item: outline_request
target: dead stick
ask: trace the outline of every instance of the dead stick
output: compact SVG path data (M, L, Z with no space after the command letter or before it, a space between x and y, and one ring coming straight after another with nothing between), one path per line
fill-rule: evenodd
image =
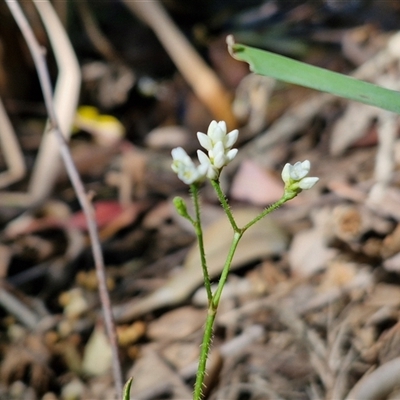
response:
M61 155L71 181L87 220L88 227L96 270L99 283L99 293L102 305L105 323L112 351L113 359L113 370L116 389L118 397L122 398L123 389L122 384L122 373L119 358L116 330L112 315L110 297L107 289L104 262L97 230L93 209L89 201L78 172L74 164L66 141L60 129L53 102L51 85L48 71L44 56L43 50L37 41L32 30L17 1L6 1L7 4L27 43L33 58L38 74L39 79L43 94L46 107L49 117L51 128L57 138Z

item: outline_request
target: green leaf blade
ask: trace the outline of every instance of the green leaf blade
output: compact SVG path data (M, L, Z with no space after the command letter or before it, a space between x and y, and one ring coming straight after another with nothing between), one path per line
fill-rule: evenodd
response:
M263 50L258 49L241 44L229 44L231 55L241 61L247 62L253 72L271 77L275 79L329 93L337 96L367 104L400 114L400 93L396 91L388 89L335 72L311 65Z
M126 383L124 387L123 394L123 400L130 400L130 394L131 386L133 381L133 377L131 377Z

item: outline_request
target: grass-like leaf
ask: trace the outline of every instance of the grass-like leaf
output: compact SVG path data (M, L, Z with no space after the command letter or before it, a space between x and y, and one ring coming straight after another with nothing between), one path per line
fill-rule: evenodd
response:
M130 400L130 391L133 380L132 376L126 383L124 387L123 396L123 400Z
M314 66L263 50L237 43L233 43L233 40L228 37L228 48L232 56L238 60L247 62L250 66L251 71L261 75L268 76L286 82L333 94L344 98L375 106L400 114L400 93L396 91L388 89L338 73Z

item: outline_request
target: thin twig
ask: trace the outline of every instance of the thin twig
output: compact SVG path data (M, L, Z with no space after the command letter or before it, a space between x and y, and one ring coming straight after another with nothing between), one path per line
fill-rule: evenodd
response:
M99 293L102 305L105 323L107 332L110 342L113 358L113 370L116 389L118 397L122 398L123 389L122 384L122 374L119 360L117 339L115 326L112 315L110 297L107 289L104 262L97 230L93 209L89 201L78 172L74 164L66 141L60 129L57 116L54 108L50 78L44 56L43 50L37 41L32 30L19 5L16 1L7 1L7 4L21 30L30 50L37 70L52 131L57 137L60 153L71 181L87 220L88 227L97 276L99 283Z
M123 60L116 51L109 40L102 32L96 20L93 16L92 12L87 1L88 0L77 0L73 3L76 5L79 16L81 18L85 31L92 43L96 50L107 60L111 62L115 62L121 64L125 64Z
M57 66L58 72L53 95L53 102L58 118L58 125L65 136L69 138L72 124L74 120L78 101L81 79L81 74L79 65L69 39L52 6L48 1L35 1L34 4L39 14L49 40ZM39 204L48 197L52 190L60 169L60 155L57 149L57 137L53 134L49 134L49 123L46 123L38 154L31 172L27 190L22 192L10 191L1 191L0 204L15 207L31 207ZM7 150L9 154L10 147L10 143L7 143ZM2 126L1 137L5 134ZM7 151L3 146L3 153ZM13 157L13 164L16 162Z
M377 400L385 398L398 386L400 373L400 358L397 357L382 365L372 372L370 373L367 372L356 384L350 391L345 400L359 399L368 400Z
M10 292L6 286L5 282L0 282L0 305L12 315L16 317L22 324L31 329L35 329L40 321L39 316L26 305Z
M0 123L1 129L0 138L0 142L2 149L2 154L6 163L8 170L4 172L0 173L0 188L5 187L23 178L26 172L26 168L22 152L19 145L12 125L9 119L1 98L0 99Z

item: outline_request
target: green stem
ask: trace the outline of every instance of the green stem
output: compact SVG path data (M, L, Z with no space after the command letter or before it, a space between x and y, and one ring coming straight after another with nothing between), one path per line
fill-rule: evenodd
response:
M193 400L201 400L202 396L202 390L206 369L206 364L211 344L213 331L213 327L219 303L223 288L226 282L229 271L237 246L243 233L235 232L231 245L217 289L210 303L209 304L206 325L205 326L197 373Z
M270 206L265 209L264 210L264 211L252 220L242 228L242 232L244 233L245 231L267 215L274 211L281 206L287 201L292 199L297 196L297 193L293 192L289 192L285 191L284 195L276 202Z
M218 286L213 296L212 301L212 305L215 310L217 310L224 286L226 282L235 252L237 248L239 242L244 232L235 232L232 241L226 261L219 281Z
M285 191L281 199L266 209L258 216L251 221L242 229L238 228L231 212L229 206L217 180L211 180L212 184L217 193L221 203L230 221L235 232L232 241L216 291L209 299L209 304L207 318L202 342L201 346L201 350L197 372L193 400L202 400L202 390L206 369L206 365L212 339L213 327L219 304L223 289L227 279L233 259L235 253L240 240L246 230L268 214L275 210L287 201L295 197L298 193Z
M226 198L223 192L222 191L218 180L211 180L211 183L213 187L217 194L219 200L231 224L233 229L235 232L239 232L240 230L237 225L235 221Z
M204 283L206 290L209 304L212 300L212 295L211 284L206 260L202 228L201 223L200 209L199 198L199 190L197 184L193 184L189 186L191 191L195 212L195 219L193 223L198 242L200 255L201 263L203 274Z
M194 389L193 400L202 400L202 391L206 370L206 364L211 344L213 331L213 327L216 315L217 310L213 307L212 302L210 302L207 317L206 323L204 331L203 340L201 346L201 350L197 372L196 376L196 380Z

